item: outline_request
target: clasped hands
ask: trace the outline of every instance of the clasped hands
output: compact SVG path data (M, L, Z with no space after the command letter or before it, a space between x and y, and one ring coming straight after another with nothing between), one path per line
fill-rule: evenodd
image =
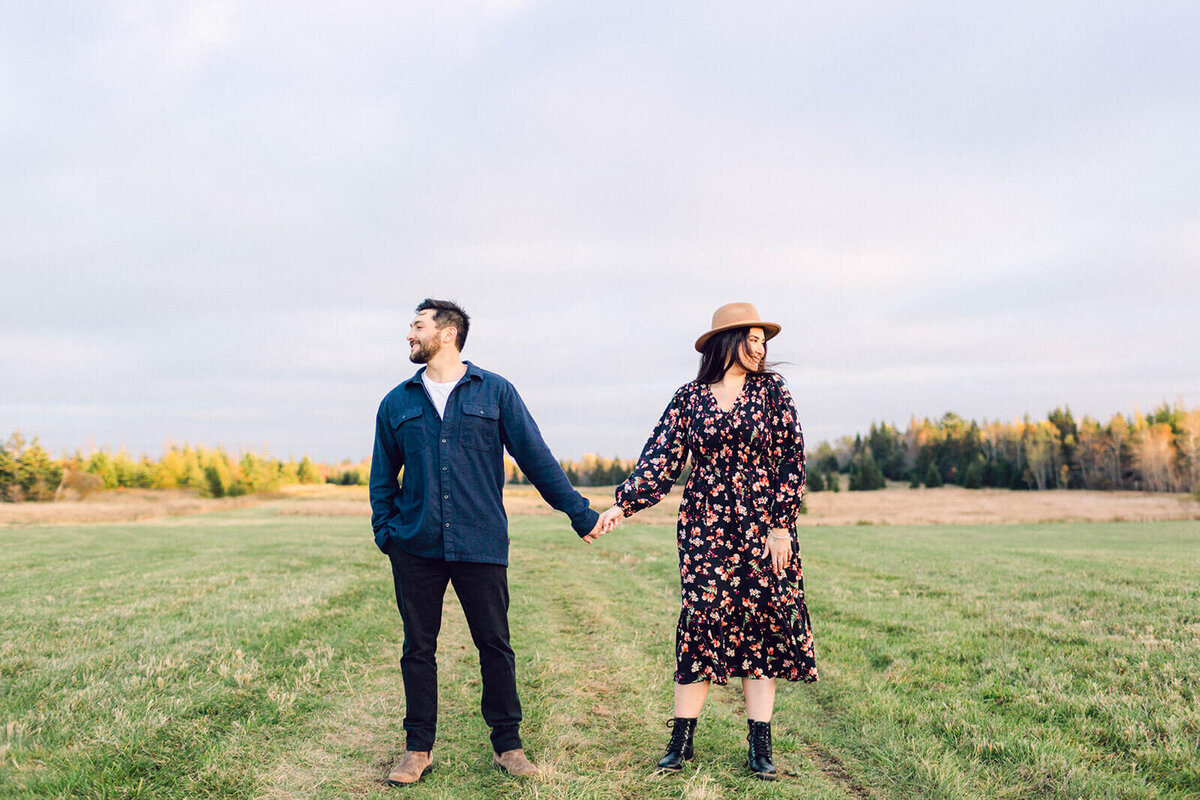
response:
M615 505L600 514L598 521L594 528L586 535L582 538L585 543L590 544L595 541L604 534L610 532L624 519L625 515L624 511L619 505Z

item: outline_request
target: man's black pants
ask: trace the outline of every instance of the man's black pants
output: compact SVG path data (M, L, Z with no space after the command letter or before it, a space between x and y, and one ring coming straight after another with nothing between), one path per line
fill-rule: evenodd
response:
M431 751L435 739L438 703L436 650L446 583L452 583L464 612L473 641L479 653L482 682L482 716L491 729L492 746L497 753L522 747L519 731L522 714L516 686L514 653L509 643L507 568L502 565L448 561L414 556L392 548L390 553L397 603L404 627L404 638L401 668L407 705L403 726L407 736L406 750Z

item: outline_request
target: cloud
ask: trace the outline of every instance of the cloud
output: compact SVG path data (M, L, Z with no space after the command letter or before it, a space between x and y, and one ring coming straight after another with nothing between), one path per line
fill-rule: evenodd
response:
M1106 411L1172 398L1200 403L1192 298L1200 287L1194 189L1200 175L1191 144L1200 119L1194 9L1175 1L1140 9L1135 25L1122 5L756 4L725 8L635 4L602 7L500 1L450 4L359 4L334 11L322 4L114 3L69 16L46 6L10 12L0 30L0 227L0 266L8 299L0 325L0 416L67 448L86 436L153 449L167 437L259 442L325 457L365 454L364 436L379 396L413 370L400 345L415 303L427 295L459 298L476 319L466 356L514 379L560 453L634 454L673 388L696 374L692 342L718 304L744 298L786 326L770 352L785 361L811 440L853 432L872 421L944 412L1006 417L1063 403Z

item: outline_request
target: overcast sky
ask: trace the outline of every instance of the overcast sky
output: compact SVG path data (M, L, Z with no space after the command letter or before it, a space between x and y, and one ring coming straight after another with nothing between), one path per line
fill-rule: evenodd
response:
M1041 416L1060 403L1099 417L1167 401L1200 406L1200 4L1182 2L926 2L764 3L380 2L322 3L0 2L0 438L17 428L57 453L91 444L158 454L169 439L330 459L368 456L378 400L413 371L403 341L416 304L427 295L459 300L473 317L465 357L514 381L559 457L636 455L674 388L696 376L695 341L720 303L747 300L784 329L769 350L789 380L810 442L950 410L979 419Z

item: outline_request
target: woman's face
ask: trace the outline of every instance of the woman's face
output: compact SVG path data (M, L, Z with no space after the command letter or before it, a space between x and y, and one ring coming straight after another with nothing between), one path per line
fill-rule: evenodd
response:
M765 354L765 335L763 329L759 327L751 327L741 347L741 357L749 371L758 371Z

